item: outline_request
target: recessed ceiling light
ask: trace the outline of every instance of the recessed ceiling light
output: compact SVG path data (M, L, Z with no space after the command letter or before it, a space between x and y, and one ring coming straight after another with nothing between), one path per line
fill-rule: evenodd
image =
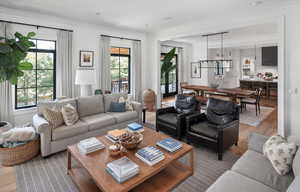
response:
M256 6L260 5L264 2L262 1L252 1L250 4L250 5L255 7Z
M102 14L100 12L96 12L96 16L97 14L98 16Z

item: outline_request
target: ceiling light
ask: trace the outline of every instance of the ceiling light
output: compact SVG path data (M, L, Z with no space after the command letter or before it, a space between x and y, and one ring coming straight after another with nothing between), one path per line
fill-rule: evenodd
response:
M254 7L262 4L264 2L262 1L253 1L249 4Z

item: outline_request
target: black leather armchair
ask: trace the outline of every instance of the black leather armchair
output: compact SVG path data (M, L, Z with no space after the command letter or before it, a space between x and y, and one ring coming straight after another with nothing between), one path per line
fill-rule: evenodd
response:
M219 160L222 160L223 152L234 144L237 145L238 141L239 133L239 106L231 101L225 101L213 98L209 98L207 106L207 114L196 114L186 117L186 124L187 128L186 138L188 143L196 143L207 147L217 151Z
M180 140L181 140L184 135L185 135L186 129L186 117L197 112L198 103L195 97L194 96L176 95L175 107L170 107L158 109L156 113L156 131L162 131L173 136L174 137Z

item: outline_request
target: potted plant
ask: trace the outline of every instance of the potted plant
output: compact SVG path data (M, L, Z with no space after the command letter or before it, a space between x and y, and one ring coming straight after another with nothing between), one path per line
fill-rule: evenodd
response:
M35 32L30 32L25 36L18 32L16 32L13 37L9 38L10 37L4 37L0 36L0 83L8 81L12 84L17 84L18 78L23 76L24 74L23 70L31 70L34 66L29 62L23 59L25 59L30 48L36 46L30 39L35 36ZM9 125L9 122L0 122L0 128L2 128Z
M162 62L161 69L161 79L162 81L164 77L165 83L167 85L169 85L169 74L172 70L176 69L176 65L172 62L173 57L174 59L176 48L174 48L168 52L164 57L161 62Z

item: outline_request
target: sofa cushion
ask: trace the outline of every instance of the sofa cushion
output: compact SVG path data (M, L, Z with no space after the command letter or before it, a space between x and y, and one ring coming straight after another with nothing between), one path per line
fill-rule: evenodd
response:
M208 188L206 192L239 192L237 191L244 192L277 192L277 191L259 182L239 174L232 171L226 171L222 176L217 179L215 183Z
M67 99L52 101L42 101L38 103L37 108L37 112L39 116L43 116L43 112L45 108L49 108L54 109L58 111L61 111L61 108L66 105L69 104L70 104L74 107L77 108L77 106L76 99L72 98L73 99Z
M299 175L300 177L300 151L298 146L298 149L295 155L292 166L293 171L296 177L297 176Z
M287 191L288 192L299 192L300 186L300 175L296 176L295 178L289 187Z
M161 121L168 124L176 126L177 122L177 115L179 114L175 113L165 113L163 114L162 114L157 117L159 121Z
M120 123L131 120L134 120L138 118L138 113L135 111L127 111L125 112L110 112L106 113L114 117L118 124L119 123Z
M103 113L104 111L103 95L94 95L96 96L79 97L77 100L78 110L78 114L79 112L80 117L83 117L99 113Z
M78 135L84 133L88 132L88 124L80 120L78 122L73 125L69 126L64 125L57 128L52 131L52 140L54 141L66 138L70 138L70 137Z
M286 191L289 185L290 185L294 178L292 172L288 174L283 176L279 175L273 167L269 160L262 154L254 151L249 150L233 165L232 170L243 175L260 182L276 190L281 191Z
M117 102L111 102L110 111L111 112L125 112L126 110L126 104L124 101L123 103Z
M58 111L54 109L45 108L43 111L43 115L47 121L48 121L51 126L52 124L52 128L54 129L64 124L64 121L63 116L61 112L62 111Z
M127 99L128 95L127 97L127 94L123 93L119 93L117 94L105 94L104 97L104 111L106 112L110 112L111 101L112 102L118 102L120 97L122 96L125 99Z
M81 120L88 124L88 128L90 131L93 130L99 129L104 127L112 125L116 123L116 119L112 116L105 113L101 113L101 114L92 115L81 118Z
M216 139L218 135L217 128L215 127L210 126L210 124L206 121L201 122L196 124L193 124L190 129L191 129L191 131L201 135L206 135L204 136L210 137Z

